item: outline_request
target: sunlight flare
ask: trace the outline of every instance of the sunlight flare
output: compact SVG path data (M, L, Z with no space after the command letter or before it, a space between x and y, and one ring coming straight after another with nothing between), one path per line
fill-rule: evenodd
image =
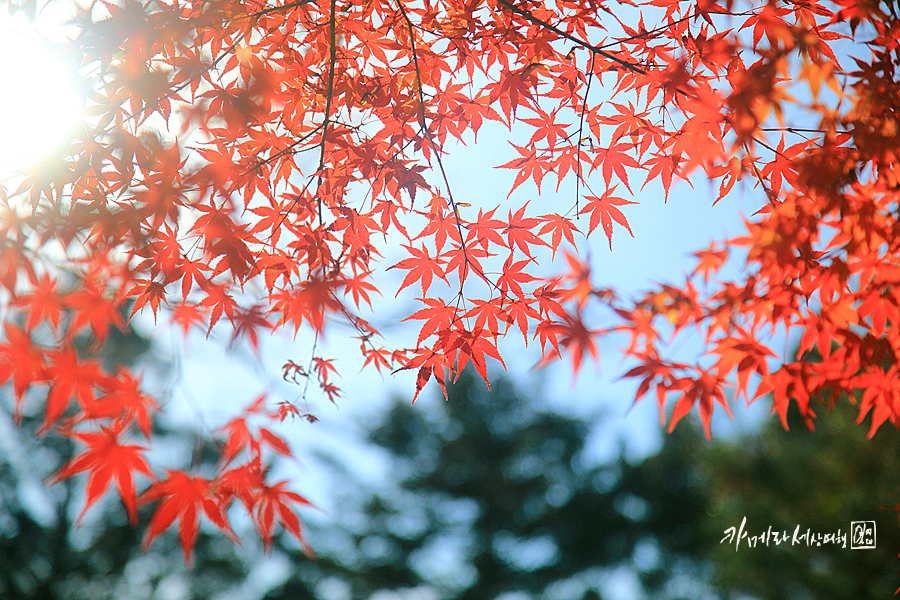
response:
M25 167L56 149L71 133L80 119L80 101L75 89L75 72L61 58L53 53L53 47L38 39L25 35L9 21L0 17L0 80L3 90L0 94L0 170L7 174Z

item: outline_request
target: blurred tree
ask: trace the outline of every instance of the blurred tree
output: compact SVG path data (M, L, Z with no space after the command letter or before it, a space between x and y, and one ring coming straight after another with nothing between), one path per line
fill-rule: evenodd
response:
M84 505L84 488L70 478L48 488L44 481L75 454L74 442L53 432L40 439L36 434L44 417L40 411L30 413L28 401L19 427L12 427L12 396L5 392L0 399L0 598L44 600L119 600L156 597L157 592L172 598L206 598L239 582L247 572L248 564L237 559L234 546L219 536L201 532L196 549L197 570L189 573L183 563L181 552L173 535L146 554L140 551L140 532L129 523L123 506L111 497L105 499L106 509L87 516L86 522L80 528L75 522ZM113 328L103 346L93 351L79 342L80 351L90 353L111 369L118 365L133 365L146 356L151 343L129 326L123 331ZM196 431L165 429L157 419L154 432L168 443L189 448L195 444ZM218 455L212 448L200 447L199 461L211 464ZM152 507L143 507L142 521L147 522Z
M632 466L622 458L610 464L590 466L582 453L588 426L582 421L537 409L507 381L497 380L491 393L465 373L449 391L444 417L436 409L422 410L397 402L371 434L372 454L383 457L400 482L362 498L357 493L359 476L346 473L353 485L337 493L345 535L337 534L332 526L316 546L320 554L317 566L301 565L284 585L272 591L266 598L365 598L380 590L417 590L413 598L601 598L605 582L617 578L630 589L659 598L702 596L701 567L685 558L703 554L691 526L704 515L705 501L698 472L691 464L691 456L703 442L690 427L665 438L665 446L658 454ZM678 581L685 578L694 584L679 592ZM355 519L354 504L365 515Z
M110 506L77 530L72 521L84 505L75 485L67 481L46 490L40 482L73 453L70 440L50 435L39 445L32 436L40 415L25 414L21 429L11 428L6 418L0 436L0 597L7 599L199 598L348 600L352 598L445 598L523 600L531 598L599 599L612 587L634 598L757 598L766 600L883 598L897 586L894 548L900 546L900 535L892 512L878 509L896 493L897 441L882 431L869 442L846 409L819 417L815 435L807 431L800 416L792 414L788 433L774 420L755 433L708 443L692 420L665 437L660 451L642 460L593 464L583 453L589 426L585 422L539 409L505 380L496 381L492 393L464 374L441 410L418 410L398 401L370 431L368 455L386 475L383 482L362 485L358 474L345 472L360 461L321 456L346 475L348 486L335 485L336 522L309 533L320 555L316 561L303 560L295 540L277 536L273 557L266 563L252 542L242 551L212 532L200 532L193 571L185 569L174 533L141 554L138 533L128 524L123 508ZM767 528L849 532L850 520L876 520L879 546L874 550L789 545L749 548L720 543L728 526L738 526L745 515L751 535ZM211 468L219 452L209 443L195 448L195 469ZM156 430L173 444L197 444L196 432L164 430ZM121 343L128 347L146 345L131 333Z
M524 599L531 598L601 598L605 584L615 579L633 598L755 598L767 600L887 598L897 586L895 548L900 547L900 533L893 513L880 508L896 496L900 442L883 431L868 441L847 407L819 417L813 434L798 413L790 413L788 433L776 419L734 438L706 441L695 418L665 437L660 451L632 465L622 457L606 465L588 466L581 455L586 432L585 423L536 409L505 381L498 381L490 394L465 375L452 389L445 416L397 403L371 435L375 453L386 457L387 469L401 479L400 490L389 487L361 497L349 486L338 498L345 535L335 535L333 528L316 545L324 550L317 565L300 567L286 584L267 595L269 600L303 597L331 600L369 596L379 590L418 590L408 598ZM739 548L722 541L728 527L738 527L745 516L751 536L772 529L849 533L850 521L876 521L877 549L860 551L837 547L788 544Z
M711 557L716 565L715 586L728 598L752 596L768 600L891 598L898 585L896 548L900 547L900 534L895 513L880 508L895 503L900 477L900 439L881 429L870 441L854 421L853 408L837 403L833 413L820 415L816 420L816 432L810 432L797 412L791 412L788 433L775 421L768 422L760 432L717 444L699 455L709 481L710 509L702 529L716 548ZM765 532L769 526L793 534L796 526L825 534L839 529L848 536L846 548L829 545L815 546L784 544L748 548L745 543L737 551L734 544L718 544L728 527L738 527L745 516L750 536ZM850 521L876 521L876 550L850 550Z

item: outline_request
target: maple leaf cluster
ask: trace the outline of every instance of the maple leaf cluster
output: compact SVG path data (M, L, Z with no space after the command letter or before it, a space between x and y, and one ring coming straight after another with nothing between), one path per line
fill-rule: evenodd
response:
M670 428L697 406L708 436L715 406L769 394L783 422L792 402L812 425L816 402L855 401L873 433L885 422L900 424L898 307L900 303L900 179L899 19L890 9L860 0L832 2L631 0L613 5L598 0L281 0L160 0L154 3L98 1L78 10L74 46L91 89L84 124L68 145L26 170L17 188L0 187L0 286L5 313L0 352L0 382L11 383L17 402L44 401L43 431L72 437L83 449L54 479L87 472L88 507L114 482L131 519L140 503L158 501L146 538L148 543L177 520L186 558L190 556L201 513L231 537L228 510L235 499L250 513L264 542L270 542L275 521L302 540L294 505L307 503L283 482L268 484L266 456L291 452L269 428L247 421L306 416L288 401L270 413L261 400L224 427L220 471L210 479L175 470L159 479L133 438L142 434L150 445L158 403L141 390L140 377L124 368L108 373L95 355L129 302L186 333L231 326L232 339L257 347L260 335L280 330L317 336L340 321L354 329L365 367L417 373L414 398L433 380L441 389L470 363L487 382L489 361L503 364L498 342L510 334L539 343L545 363L567 352L576 373L586 355L596 359L602 336L626 336L639 398L652 391ZM632 232L626 217L636 190L649 189L668 199L677 180L688 191L693 177L717 183L719 203L741 183L759 190L763 201L744 234L697 253L697 266L683 286L660 285L635 300L593 285L589 266L576 253L599 226L611 250L614 233ZM474 199L457 197L442 162L448 142L472 140L489 120L510 128L512 160L496 165L514 174L505 206L472 206ZM372 322L373 296L387 290L377 275L392 268L403 275L395 295L416 295L406 319L418 329L415 339L393 345ZM313 346L309 364L286 363L283 377L336 400L335 366ZM699 330L705 347L696 363L676 362L669 340ZM539 190L547 182L575 182L573 197L522 201L528 181ZM536 268L566 246L566 270L555 277L538 277ZM800 339L796 356L777 349L773 341L787 335ZM734 255L747 260L737 276L726 267ZM388 248L405 252L393 265L381 262ZM597 314L606 311L613 324L597 329ZM135 474L152 482L138 497Z

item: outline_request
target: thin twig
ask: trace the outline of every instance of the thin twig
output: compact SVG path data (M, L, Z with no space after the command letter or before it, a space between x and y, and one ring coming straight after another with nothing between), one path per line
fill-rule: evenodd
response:
M298 145L313 136L321 128L321 124L307 134L301 137L291 144L279 151L266 158L259 161L245 172L245 175L249 174L267 164L289 153Z
M336 0L331 0L330 7L329 27L330 47L329 77L326 95L326 104L322 129L321 151L318 170L317 193L318 213L320 227L323 223L321 188L323 178L322 171L324 167L327 136L332 102L334 77L336 61Z
M630 70L642 74L647 74L646 70L639 64L629 62L613 55L603 49L564 31L547 22L536 17L529 12L520 8L505 0L497 0L498 3L529 21L542 27L589 50Z
M450 183L442 162L440 149L434 141L429 130L426 122L424 97L415 41L414 27L406 12L401 0L397 0L398 8L408 27L410 38L410 46L416 75L419 104L419 120L426 139L437 161L447 192L460 238L464 262L464 269L460 279L460 294L464 285L469 265L469 261L465 243L465 239L459 217L458 208L452 194Z
M586 88L580 116L578 134L576 142L576 167L577 171L576 176L576 219L580 211L580 186L582 178L581 157L581 144L586 107L594 70L596 54L592 52Z
M744 142L743 145L754 173L773 207L778 206L773 192L767 188L759 170L755 163L752 155L746 142Z
M257 18L264 15L283 10L294 8L314 2L316 0L300 0L300 1L278 6L268 8L252 14L248 16L253 18Z

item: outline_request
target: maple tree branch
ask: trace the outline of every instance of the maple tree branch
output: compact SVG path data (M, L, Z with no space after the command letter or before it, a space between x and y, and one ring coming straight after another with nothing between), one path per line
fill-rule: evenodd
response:
M506 0L495 0L500 4L529 21L557 34L589 50L593 53L604 57L628 69L643 75L647 73L639 64L629 62L617 57L610 53L605 51L602 47L593 45L588 42L570 34L545 21L536 17L529 12L514 5Z
M768 144L755 136L753 136L752 140L781 157L787 159L787 157L781 152L775 148L772 147ZM746 142L745 144L745 150L746 148Z
M305 384L300 398L305 402L307 401L307 394L311 377L310 376L313 371L313 365L316 353L319 337L319 332L316 331L313 344L310 353L310 360L305 373L300 374L305 377Z
M435 144L427 125L425 115L425 106L421 75L415 43L414 34L414 27L406 12L401 0L397 0L399 10L408 27L410 38L410 46L417 82L417 90L419 102L419 118L421 128L436 158L444 182L447 189L447 193L460 239L460 246L463 256L463 271L460 275L460 289L456 296L458 309L462 310L459 303L465 303L464 286L470 266L492 287L492 294L494 289L500 290L499 285L491 280L479 267L470 261L466 247L466 237L463 232L457 203L453 197L450 183L441 159L439 147ZM458 315L454 315L453 324L463 319Z
M453 197L450 184L440 156L441 150L435 143L428 128L426 121L425 106L421 77L421 72L419 67L414 34L414 27L406 12L401 0L396 0L399 10L408 27L410 38L410 47L416 76L419 105L419 121L425 136L436 158L447 192L460 238L465 268L460 278L460 294L461 294L470 264L465 246L465 239L459 217L458 207Z
M289 153L297 146L311 137L322 128L321 124L317 126L306 135L302 136L294 142L288 146L268 157L259 161L253 166L248 169L244 174L249 174L274 160L275 160Z
M576 141L576 201L575 205L576 211L576 219L579 213L580 191L580 187L582 179L581 152L581 144L586 107L594 70L596 54L592 53L586 88L579 121L578 135Z
M598 46L598 48L603 49L618 45L653 35L670 27L691 19L697 15L688 15L675 21L660 26L648 31L644 31L621 39L617 39L602 45Z
M252 14L250 16L253 18L257 18L264 15L305 5L314 2L314 0L300 0L292 3L268 8Z
M813 133L826 134L830 132L828 130L818 129L812 129L789 127L784 128L759 128L760 131L776 132L801 133ZM845 131L837 131L837 133L849 133L851 132Z
M322 126L322 136L320 157L318 171L317 192L318 214L320 227L323 224L322 201L320 194L322 181L322 171L324 167L327 137L333 94L334 75L336 62L336 0L331 0L330 5L329 27L330 49L329 72L328 85L326 95L326 104Z
M295 141L294 143L271 156L261 161L245 172L245 175L250 173L271 161L289 153L294 147L311 137L323 126L319 125L308 134ZM281 216L277 224L273 230L278 229L283 225L289 215L305 193L312 180L310 177L300 194L297 195ZM256 257L261 257L262 250L255 252Z
M778 206L773 192L767 188L760 172L756 165L752 155L746 142L744 142L743 145L746 152L752 168L759 182L773 207Z
M597 46L598 49L603 49L618 45L653 35L686 21L697 18L697 13L687 15L681 18L657 27L651 30L638 33L625 38L619 39ZM754 15L758 13L752 11L748 11L737 13L729 11L703 11L707 14L713 15L740 16Z

